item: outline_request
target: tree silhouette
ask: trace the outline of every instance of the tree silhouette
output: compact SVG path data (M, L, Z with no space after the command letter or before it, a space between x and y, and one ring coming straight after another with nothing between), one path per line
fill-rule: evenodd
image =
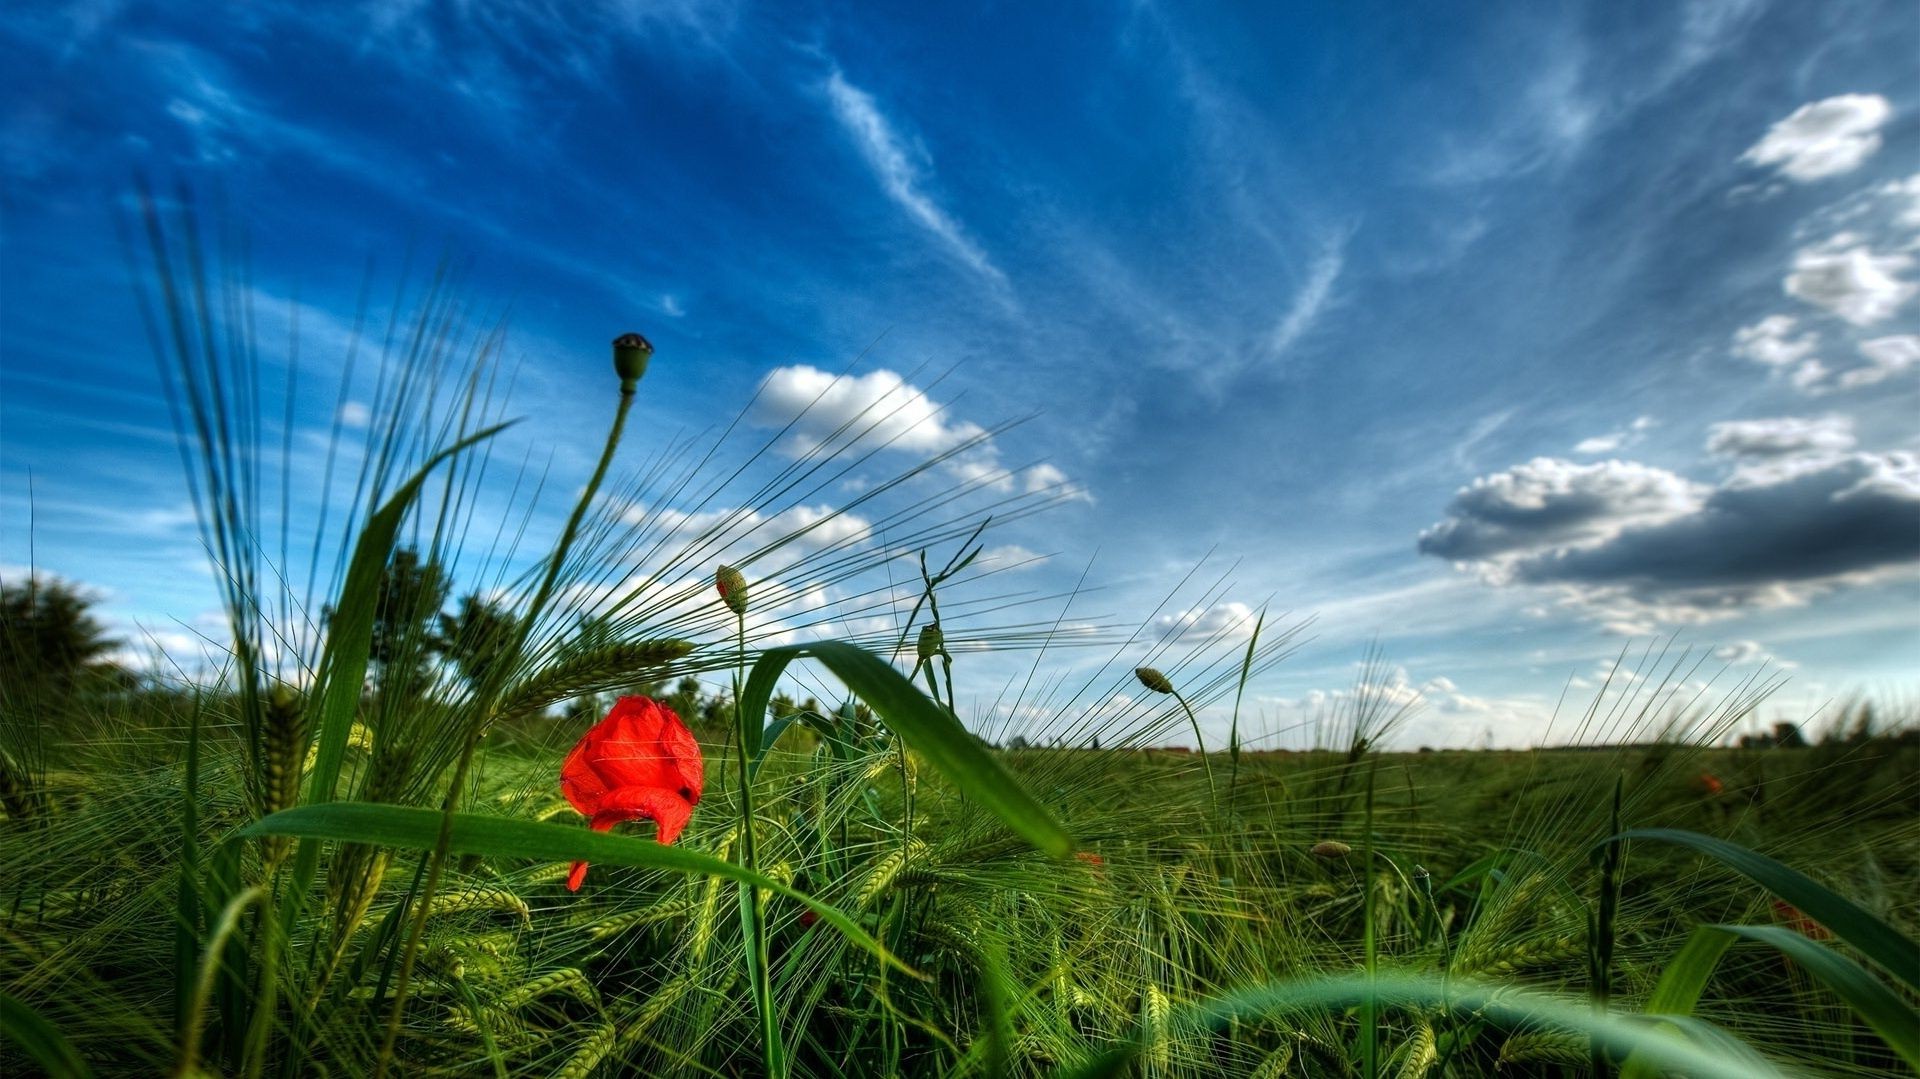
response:
M109 669L103 658L118 644L89 613L90 599L75 586L56 580L41 582L30 578L25 585L0 584L0 683L10 687L28 683L69 684L81 674Z
M462 597L456 615L439 614L440 649L470 684L477 688L489 677L499 674L498 665L511 660L510 652L519 621L505 606L474 593Z

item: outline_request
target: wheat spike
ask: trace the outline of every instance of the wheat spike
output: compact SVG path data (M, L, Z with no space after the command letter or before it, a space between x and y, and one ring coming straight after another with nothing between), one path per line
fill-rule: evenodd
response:
M1170 1028L1171 1006L1168 996L1157 984L1148 983L1143 995L1143 1020L1151 1040L1144 1055L1150 1073L1163 1074L1171 1068L1171 1033Z
M475 886L439 893L434 897L429 907L430 917L472 911L494 911L512 913L525 925L531 925L530 908L524 899L503 888L480 886Z
M564 658L516 684L504 695L495 715L501 721L533 714L564 700L648 679L694 650L694 643L676 638L607 645Z
M1589 1041L1585 1035L1558 1031L1546 1031L1513 1035L1501 1047L1496 1066L1503 1068L1511 1064L1537 1062L1570 1065L1586 1065L1590 1060Z
M925 843L912 838L904 847L897 848L876 862L856 893L855 906L863 909L869 906L892 887L910 858L918 856L925 848Z
M501 1006L509 1010L519 1008L532 1001L551 994L562 992L597 1008L600 1002L599 994L584 972L577 968L562 968L547 972L526 982L501 997Z
M1288 1074L1295 1054L1294 1043L1284 1042L1256 1067L1248 1079L1280 1079Z
M554 1074L554 1079L585 1079L592 1074L613 1050L618 1036L617 1028L612 1024L601 1024L592 1031L568 1060Z
M1437 1041L1434 1029L1428 1021L1422 1019L1416 1032L1409 1045L1407 1055L1398 1075L1400 1079L1422 1079L1439 1061Z

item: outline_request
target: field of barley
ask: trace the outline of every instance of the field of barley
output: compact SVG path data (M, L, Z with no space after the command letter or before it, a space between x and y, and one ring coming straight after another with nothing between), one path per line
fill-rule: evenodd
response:
M474 510L483 492L520 482L485 454L511 403L435 307L397 334L359 474L306 562L274 530L274 491L299 482L260 431L275 405L243 337L217 331L180 229L147 208L153 302L188 471L233 642L216 663L136 676L42 644L86 622L71 594L8 586L8 674L0 694L0 1075L932 1076L1896 1076L1920 1068L1920 746L1912 713L1861 700L1735 748L1728 739L1771 689L1755 681L1675 697L1697 659L1653 649L1623 657L1616 680L1563 707L1570 746L1532 751L1421 750L1395 742L1407 708L1364 677L1294 750L1278 750L1240 724L1246 683L1295 647L1301 627L1263 618L1243 644L1168 642L1048 619L968 573L995 523L1045 508L1045 494L974 508L907 492L884 552L816 547L796 562L771 558L792 536L768 536L735 561L722 520L686 535L620 511L658 490L710 483L699 458L623 428L653 353L642 336L620 336L595 415L597 467L554 536L521 535ZM836 637L830 620L767 616L822 579L845 583L903 556L919 575L899 630ZM1048 739L972 723L973 666L987 653L1019 655L1034 673L1005 703L1052 719ZM773 516L789 493L842 466L851 437L781 465L747 503ZM1231 710L1228 740L1194 749L1202 709Z

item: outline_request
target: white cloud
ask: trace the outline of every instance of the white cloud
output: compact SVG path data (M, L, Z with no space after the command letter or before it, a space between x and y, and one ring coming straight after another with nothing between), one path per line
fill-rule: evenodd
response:
M943 407L896 372L883 369L856 376L831 374L805 364L775 368L763 381L750 418L766 426L791 426L796 452L806 453L834 438L864 437L887 443L892 448L924 454L941 453L987 434L981 426L952 419Z
M930 232L967 266L996 284L1005 286L1006 278L956 220L925 191L921 163L927 155L912 153L869 93L848 83L837 68L830 74L825 89L835 117L852 138L887 195L923 228Z
M1889 181L1878 188L1878 194L1897 201L1902 204L1895 219L1898 224L1911 228L1920 229L1920 172L1901 180Z
M1583 467L1546 459L1478 480L1455 496L1443 521L1420 535L1421 552L1455 560L1494 586L1532 586L1557 597L1561 605L1618 632L1640 634L1664 624L1699 623L1765 608L1801 605L1829 591L1913 573L1920 557L1920 458L1904 453L1843 452L1844 432L1830 422L1756 421L1717 431L1723 452L1755 454L1716 487L1703 487L1657 469L1615 461Z
M1780 368L1789 366L1811 355L1819 343L1817 334L1808 332L1797 337L1790 336L1797 322L1792 316L1775 314L1739 329L1734 334L1731 351L1736 355L1769 367Z
M1252 635L1257 619L1254 610L1247 604L1235 600L1161 616L1156 620L1163 639L1176 638L1211 641L1244 640Z
M1883 145L1879 130L1893 114L1887 99L1875 94L1844 94L1804 105L1771 126L1763 137L1740 157L1741 162L1762 167L1775 166L1779 174L1795 182L1804 183L1851 172L1872 156Z
M883 369L857 376L833 375L805 364L777 368L764 379L748 418L759 425L787 428L783 451L798 456L813 452L829 442L845 445L856 441L928 456L960 450L943 465L946 472L962 483L1010 493L1033 494L1048 493L1069 501L1094 501L1088 491L1051 463L1040 463L1016 471L1002 464L999 448L982 426L953 418L946 407L894 371Z
M1343 269L1347 235L1343 233L1329 239L1311 264L1306 280L1295 294L1291 305L1276 325L1269 341L1269 355L1276 358L1282 355L1313 326L1332 297L1333 287Z
M1850 450L1855 444L1851 418L1840 415L1828 415L1817 417L1785 417L1715 423L1710 427L1706 448L1710 453L1732 457L1775 458L1813 454L1828 455Z
M1790 669L1798 665L1779 658L1758 642L1753 640L1739 640L1718 648L1713 653L1714 658L1731 665L1746 665L1765 664L1775 668Z
M1646 432L1657 423L1650 416L1640 416L1625 427L1605 434L1584 439L1575 445L1574 452L1585 455L1593 455L1613 453L1639 442Z
M1913 257L1903 253L1877 255L1861 236L1843 231L1820 243L1798 250L1795 255L1792 272L1782 281L1786 293L1817 306L1859 327L1889 318L1920 291L1920 286L1898 276L1913 265Z
M984 571L1002 572L1035 568L1050 558L1018 544L1005 544L984 549L974 562L974 566Z
M1857 348L1868 364L1842 373L1838 380L1840 388L1847 389L1876 384L1920 366L1920 335L1904 334L1886 336L1861 342Z
M838 511L828 506L808 506L801 503L769 515L752 508L722 508L689 513L670 508L629 507L622 515L629 523L650 525L672 541L690 542L713 533L718 539L711 560L727 562L762 546L778 542L782 552L770 565L783 567L811 553L862 545L872 538L872 522L855 514Z
M1631 462L1613 461L1585 464L1545 457L1481 478L1456 491L1445 520L1419 534L1419 551L1458 562L1479 562L1495 572L1506 562L1504 556L1603 543L1630 527L1663 522L1695 511L1706 494L1704 488L1668 471Z
M338 422L345 428L360 429L367 427L371 418L371 412L367 405L358 401L347 401L341 405L337 418Z

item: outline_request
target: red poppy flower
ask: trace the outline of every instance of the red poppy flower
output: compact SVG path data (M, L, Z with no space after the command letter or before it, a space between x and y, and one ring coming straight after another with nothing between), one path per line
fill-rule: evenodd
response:
M1692 786L1695 792L1708 797L1716 797L1722 794L1724 789L1722 781L1716 776L1710 773L1701 773L1692 782Z
M561 789L574 808L590 818L591 829L605 832L620 822L645 818L656 822L658 841L670 845L686 826L700 797L703 781L703 759L697 742L679 717L670 709L648 697L620 697L605 718L586 732L565 760L561 773ZM568 880L568 890L578 890L589 863L574 862Z
M1771 902L1775 916L1789 928L1817 941L1832 940L1832 933L1824 926L1810 918L1796 907L1775 897Z

